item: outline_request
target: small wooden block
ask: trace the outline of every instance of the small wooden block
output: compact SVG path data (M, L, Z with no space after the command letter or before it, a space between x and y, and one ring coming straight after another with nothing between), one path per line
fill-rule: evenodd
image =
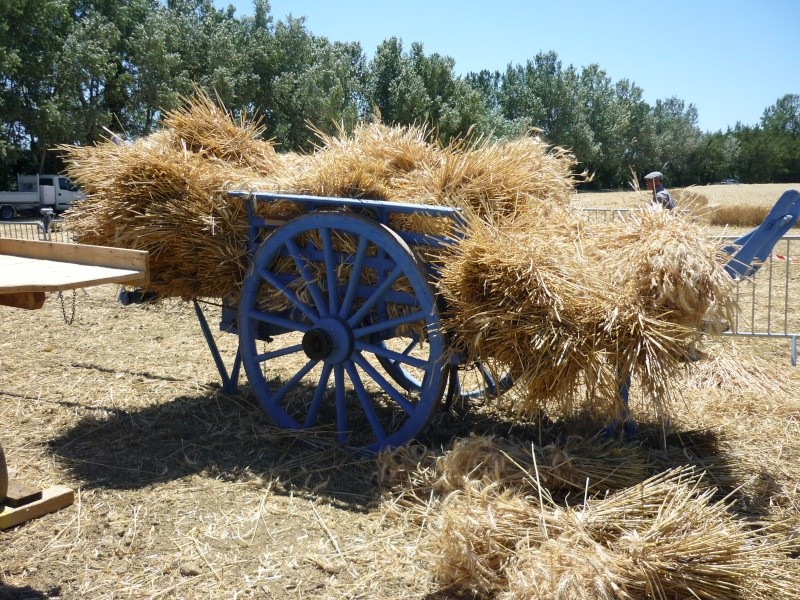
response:
M42 491L15 479L11 479L8 483L8 489L6 497L4 501L5 505L14 508L42 499Z
M5 529L14 526L55 511L70 505L74 502L74 494L72 490L64 486L55 486L43 490L41 499L22 506L18 508L5 507L0 510L0 529Z
M34 310L42 308L45 301L45 292L17 292L15 293L4 293L0 294L0 305L9 306L15 308Z

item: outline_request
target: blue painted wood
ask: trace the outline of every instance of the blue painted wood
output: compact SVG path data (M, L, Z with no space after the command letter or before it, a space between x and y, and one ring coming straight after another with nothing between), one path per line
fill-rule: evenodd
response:
M315 196L266 192L229 191L228 196L243 199L251 199L262 202L281 200L296 202L304 205L308 212L323 208L336 209L344 207L354 209L358 212L372 212L378 215L395 213L406 214L422 214L430 216L441 216L458 219L461 212L457 208L439 206L366 199Z
M297 430L324 427L334 430L338 442L373 451L406 443L422 430L441 401L447 379L446 342L439 329L440 319L436 298L424 268L401 238L386 226L361 215L339 212L309 212L275 229L257 249L243 286L239 312L240 354L253 392L264 410L279 427ZM424 351L413 356L392 350L383 342L396 336L396 328L413 319L427 331ZM373 366L388 361L407 371L425 372L417 388L411 392ZM259 295L267 288L278 289L293 308L278 315L260 309ZM264 323L295 335L277 336L266 351L258 349ZM271 375L271 361L291 357L294 373L285 380ZM332 235L348 235L356 249L351 253L335 249ZM389 318L387 303L405 304L413 316ZM290 258L297 269L294 273L274 272L276 257ZM324 269L324 289L318 284L312 265ZM390 289L400 279L408 284L403 292ZM361 415L362 430L350 430L359 425L353 417L354 411ZM350 271L348 280L340 280L344 264ZM366 273L378 281L371 285L364 282ZM298 283L309 292L297 295Z
M223 392L227 394L235 394L238 390L238 382L241 365L241 356L238 349L229 373L211 331L204 313L198 301L194 298L193 303L194 309L203 334L221 378Z

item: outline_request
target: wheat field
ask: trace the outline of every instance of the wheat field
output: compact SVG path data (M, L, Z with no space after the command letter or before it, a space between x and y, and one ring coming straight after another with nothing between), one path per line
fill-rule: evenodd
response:
M800 189L800 183L787 183L784 184L710 185L679 188L667 188L681 207L681 200L687 203L698 197L701 203L705 202L708 207L742 205L771 206L786 189ZM650 194L646 189L636 190L612 191L590 192L577 191L574 200L575 205L580 208L632 208L648 204L650 200Z

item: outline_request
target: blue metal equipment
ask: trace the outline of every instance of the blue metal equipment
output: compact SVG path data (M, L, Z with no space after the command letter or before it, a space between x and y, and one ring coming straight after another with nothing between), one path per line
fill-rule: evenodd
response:
M729 275L736 280L745 278L751 275L769 258L773 248L780 238L794 226L800 216L800 193L796 190L787 190L781 196L760 225L723 249L733 256L725 267Z

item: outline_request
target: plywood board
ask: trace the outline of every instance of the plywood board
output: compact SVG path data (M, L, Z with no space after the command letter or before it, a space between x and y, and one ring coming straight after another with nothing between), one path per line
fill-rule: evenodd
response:
M0 239L0 294L26 292L45 292L72 289L107 283L146 284L148 275L148 252L97 246L23 240Z

